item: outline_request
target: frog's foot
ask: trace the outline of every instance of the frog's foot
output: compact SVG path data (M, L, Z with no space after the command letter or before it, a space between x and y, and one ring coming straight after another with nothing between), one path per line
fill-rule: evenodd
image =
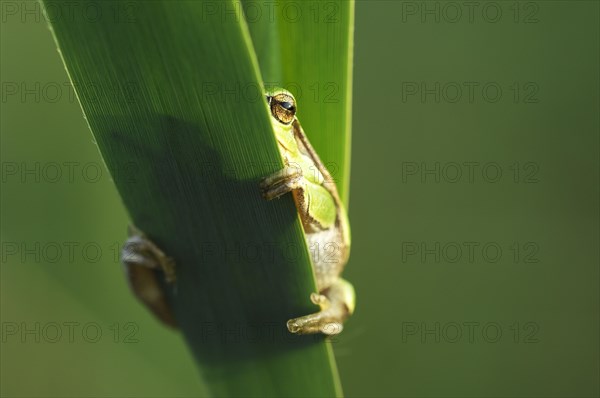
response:
M343 322L353 313L355 304L355 294L353 286L348 282L342 279L339 279L321 294L311 293L311 301L321 307L321 311L308 315L292 319L287 322L287 328L291 333L300 334L305 334L322 333L328 335L335 335L340 333L343 329Z
M165 280L169 285L176 281L174 260L168 256L134 226L130 225L128 230L129 238L125 243L121 252L121 258L130 287L135 295L162 321L169 326L177 328L177 324L167 301L167 297L159 280L157 271L162 271Z
M265 199L270 200L277 198L284 194L288 193L295 189L300 189L303 185L303 178L301 169L299 167L287 166L286 167L262 179L259 186Z

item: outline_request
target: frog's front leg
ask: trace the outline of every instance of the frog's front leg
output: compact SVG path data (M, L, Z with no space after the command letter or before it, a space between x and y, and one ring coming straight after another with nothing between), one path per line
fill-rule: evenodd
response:
M321 307L320 311L312 314L292 319L287 322L287 328L291 333L304 334L321 333L329 335L339 334L343 329L343 322L353 313L355 305L355 294L353 286L348 282L340 278L320 294L313 293L310 300Z
M174 260L168 256L146 237L144 233L132 225L128 229L129 237L121 252L121 258L129 285L134 294L164 323L174 328L178 328L165 293L158 277L162 274L167 284L173 284L176 280Z
M301 168L292 165L288 165L282 169L262 179L259 186L265 199L270 200L277 198L296 189L302 188L303 182L303 176Z

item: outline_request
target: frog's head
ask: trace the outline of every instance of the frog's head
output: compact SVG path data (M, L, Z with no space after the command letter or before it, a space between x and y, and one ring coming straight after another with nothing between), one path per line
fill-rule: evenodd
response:
M286 90L281 89L277 89L269 93L266 96L272 117L280 123L284 125L291 125L295 119L296 111L296 101L292 94Z

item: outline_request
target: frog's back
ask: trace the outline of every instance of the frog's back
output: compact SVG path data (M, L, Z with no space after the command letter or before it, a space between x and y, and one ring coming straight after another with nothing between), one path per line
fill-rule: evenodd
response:
M335 205L335 221L329 228L320 230L311 230L305 225L306 237L313 264L319 291L326 289L338 278L348 261L350 248L350 228L345 208L339 196L335 182L307 138L297 119L294 123L295 136L300 150L312 158L312 163L318 168L320 184L330 195Z

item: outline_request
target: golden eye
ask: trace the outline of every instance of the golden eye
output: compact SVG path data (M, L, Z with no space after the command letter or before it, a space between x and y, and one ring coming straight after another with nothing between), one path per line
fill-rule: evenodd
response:
M294 97L287 93L278 93L271 97L270 103L270 107L273 118L274 117L283 124L288 125L292 123L295 117L296 111L296 105Z

